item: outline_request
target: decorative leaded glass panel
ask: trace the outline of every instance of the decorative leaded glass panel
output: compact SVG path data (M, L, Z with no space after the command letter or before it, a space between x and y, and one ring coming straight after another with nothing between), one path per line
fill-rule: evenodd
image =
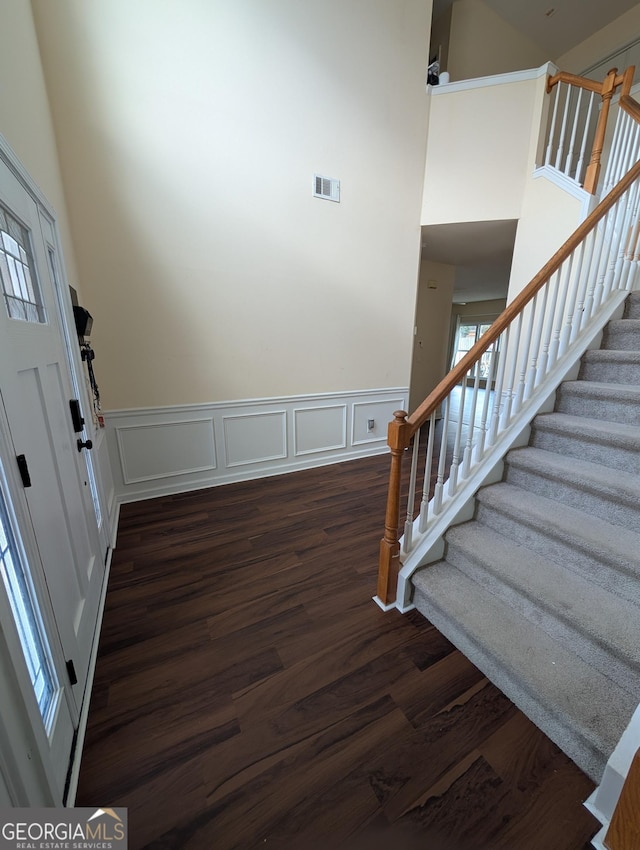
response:
M0 207L0 281L7 311L10 318L37 323L46 322L32 255L28 230L5 209Z

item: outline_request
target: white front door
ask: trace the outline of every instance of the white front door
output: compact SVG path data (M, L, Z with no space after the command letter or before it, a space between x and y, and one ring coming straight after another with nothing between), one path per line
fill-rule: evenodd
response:
M85 431L75 433L69 403L76 398L68 353L65 345L63 295L56 287L55 272L57 260L52 239L52 224L45 212L6 165L0 159L0 273L3 291L0 298L0 391L5 412L14 464L19 464L26 502L57 633L50 638L59 640L67 667L64 673L76 724L86 685L91 649L96 627L104 573L104 545L100 535L85 452L89 450Z

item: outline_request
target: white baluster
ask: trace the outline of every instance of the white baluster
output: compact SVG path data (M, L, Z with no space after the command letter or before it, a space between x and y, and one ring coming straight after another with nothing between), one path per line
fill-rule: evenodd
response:
M521 311L516 319L515 335L512 354L510 360L506 391L504 393L504 399L501 413L500 426L503 431L506 428L511 418L514 395L515 373L516 373L518 352L520 346L523 318L523 314Z
M536 314L537 293L531 302L523 312L526 316L525 320L525 335L524 342L518 353L518 357L520 364L520 373L512 411L514 415L520 410L525 396L527 373L533 330Z
M461 435L464 416L464 405L467 379L472 372L468 372L462 379L460 390L460 398L458 420L456 429L454 447L452 461L449 474L449 480L448 495L453 496L456 492L458 480L458 474L460 463Z
M625 255L628 249L633 227L633 222L637 216L638 196L638 181L629 188L626 194L627 200L621 220L615 255L613 259L613 269L610 279L607 283L606 295L613 290L625 288L623 276L625 264Z
M419 530L421 534L425 532L428 526L429 512L429 497L431 477L431 472L435 439L436 416L435 411L430 415L428 435L422 498L420 507Z
M547 280L543 287L536 295L536 301L542 293L542 303L541 310L537 312L536 330L533 342L533 354L529 371L525 393L525 397L529 398L538 381L538 360L540 352L541 341L543 329L545 323L546 307L549 291L549 281Z
M611 222L615 216L615 205L608 212L598 227L595 254L595 260L591 266L587 292L581 325L582 329L591 318L597 306L596 295L599 284L603 278L606 270L607 256L605 246L609 244L611 226Z
M566 303L571 277L574 255L573 253L562 263L562 274L560 278L559 296L557 308L554 315L554 323L553 338L550 346L547 370L557 361L559 351L561 331L564 323Z
M434 515L438 515L441 511L442 505L446 456L451 394L443 401L443 426L441 438L440 452L438 460L438 468L436 484L434 490L433 511Z
M638 237L638 207L639 199L638 192L633 192L634 196L632 200L630 213L627 217L625 228L626 235L623 240L619 273L613 284L613 288L623 290L627 290L629 286L629 279Z
M477 361L476 365L469 426L466 443L464 451L462 467L462 479L464 480L468 477L470 469L472 456L477 404L480 380L480 361Z
M559 99L560 99L560 88L562 83L558 82L555 88L555 94L551 125L549 132L549 137L545 159L545 165L549 165L551 161L557 115Z
M561 170L562 158L563 157L566 129L570 102L571 98L572 88L569 84L567 88L567 93L565 101L562 123L559 140L559 144L556 156L555 167L557 170Z
M607 164L603 186L603 195L608 194L614 184L614 178L622 152L622 147L626 129L625 114L623 110L619 108L616 120L615 128Z
M403 549L404 553L409 553L412 548L413 515L414 511L419 447L420 429L418 429L415 434L413 440L413 447L409 486L409 490L407 504L407 512L404 526Z
M582 186L582 171L584 166L586 149L593 105L595 96L595 92L591 92L590 95L587 115L585 121L583 136L582 141L579 158L576 169L575 179L578 184Z
M511 346L510 341L512 325L510 323L500 340L504 339L504 345L499 348L498 367L493 408L491 419L491 425L488 437L488 445L491 446L495 443L499 432L499 424L503 406L502 395L507 361L511 353Z
M577 302L575 310L576 316L571 333L571 343L575 339L582 325L585 308L585 303L587 288L590 278L595 245L597 240L598 232L596 228L587 235L585 242L585 246L588 241L588 247L586 251L586 263L583 264L581 278L576 287L578 293Z
M475 453L475 463L479 462L483 458L488 427L487 423L489 412L489 405L492 397L495 405L495 393L492 389L497 360L499 355L497 348L499 340L496 340L490 353L490 363L482 409L482 413L478 439L476 444Z
M578 261L575 274L569 282L570 287L568 303L565 321L560 339L558 356L562 356L566 351L573 334L575 310L582 273L585 246L586 240L583 240L579 247Z
M539 360L538 373L538 383L543 380L548 371L549 357L549 352L557 301L559 288L559 281L561 270L559 268L552 277L547 285L550 289L550 297L549 308L545 312L545 328L542 348Z
M624 245L632 210L637 192L637 182L621 197L616 205L616 212L614 230L614 237L609 250L607 270L602 281L600 292L596 294L598 305L602 304L615 286L620 274L624 249Z
M564 172L567 176L571 177L571 168L574 151L575 141L582 97L582 89L579 88L575 110L572 130L570 139L569 148L566 159Z

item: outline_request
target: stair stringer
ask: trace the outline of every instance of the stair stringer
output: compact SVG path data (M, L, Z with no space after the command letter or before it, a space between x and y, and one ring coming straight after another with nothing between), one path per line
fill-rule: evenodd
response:
M399 572L395 607L402 613L411 610L413 589L411 577L419 569L442 558L444 535L450 527L470 519L475 513L475 495L481 487L501 480L503 459L510 450L528 444L530 424L538 414L553 412L556 392L562 381L577 379L581 359L586 351L600 347L604 329L609 321L622 317L629 291L618 290L611 293L599 311L578 335L525 402L508 427L499 436L496 442L475 465L469 476L453 497L447 496L443 499L441 511L425 532L420 533L418 517L414 520L412 533L413 547L408 554L403 553L401 540L401 568Z

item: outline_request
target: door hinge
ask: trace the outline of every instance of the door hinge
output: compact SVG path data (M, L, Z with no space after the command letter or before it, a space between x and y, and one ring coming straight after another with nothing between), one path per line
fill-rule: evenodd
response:
M32 487L32 484L25 454L21 454L16 457L18 467L21 477L24 488Z
M66 667L69 679L72 686L77 684L78 680L73 660L70 659L66 661Z

